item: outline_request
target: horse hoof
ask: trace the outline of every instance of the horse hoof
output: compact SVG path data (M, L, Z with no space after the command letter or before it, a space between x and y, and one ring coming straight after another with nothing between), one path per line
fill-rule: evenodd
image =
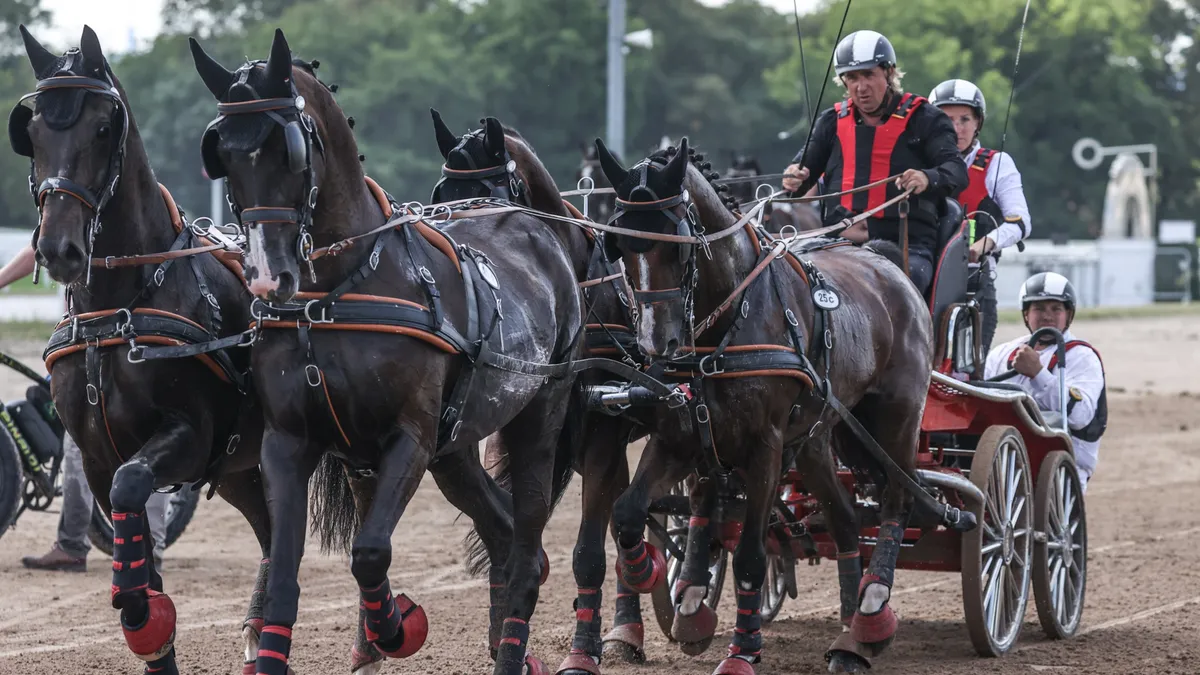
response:
M351 669L352 675L376 675L382 671L384 662L386 657L377 650L369 643L367 643L367 652L360 651L355 645L351 649ZM248 675L255 675L253 672Z
M851 621L850 635L855 641L865 646L871 646L875 656L884 650L894 636L898 627L898 620L890 605L885 605L878 612L871 614L863 614L857 611Z
M680 643L705 644L701 650L694 653L685 649L685 653L695 655L703 652L711 642L716 630L718 619L716 612L708 605L701 602L697 611L689 615L683 615L677 611L675 615L671 633L672 638Z
M831 650L828 656L828 669L830 673L853 673L867 671L870 667L870 663L865 659L849 651L837 650Z
M534 656L527 654L525 661L525 675L551 675L550 671L541 660Z
M643 647L644 641L644 625L640 623L631 623L615 626L604 636L602 644L602 654L604 658L632 664L643 664L646 659Z
M556 675L602 675L599 666L592 657L582 652L577 652L573 651L562 663Z
M741 658L731 656L723 659L713 672L713 675L755 675L754 667L748 662Z

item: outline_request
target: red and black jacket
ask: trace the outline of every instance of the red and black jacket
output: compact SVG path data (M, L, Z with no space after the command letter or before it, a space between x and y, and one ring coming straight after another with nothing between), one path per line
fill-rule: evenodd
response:
M955 132L948 117L926 103L924 98L910 94L893 97L888 104L886 121L874 127L862 123L853 103L847 100L822 113L816 122L808 152L801 151L792 162L798 162L803 155L803 166L809 169L810 177L799 191L806 192L820 176L824 177L822 193L830 193L860 186L913 169L923 170L930 181L929 190L910 199L909 226L910 246L933 250L936 244L936 227L939 201L964 189L967 185L966 171L957 149ZM846 216L863 212L901 193L893 181L885 185L841 198L835 203L824 203L825 222L831 224ZM867 221L869 236L894 241L899 240L899 208L894 204Z
M1005 217L1000 207L990 194L986 180L988 169L998 153L993 150L980 147L967 170L968 176L968 186L954 197L962 204L967 217L976 219L975 235L976 241L991 232L1004 222ZM982 212L985 216L975 212Z

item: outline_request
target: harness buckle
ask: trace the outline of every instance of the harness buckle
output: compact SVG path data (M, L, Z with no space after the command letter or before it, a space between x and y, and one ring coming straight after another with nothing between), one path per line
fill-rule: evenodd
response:
M701 424L706 424L710 422L710 412L707 405L705 403L701 403L696 408L696 421Z
M827 350L832 350L833 346L833 337L831 331L827 328L824 332L824 344Z
M712 377L725 372L720 366L716 365L714 359L714 354L709 354L702 358L699 365L702 374L707 377Z
M88 403L93 406L98 405L99 401L99 394L96 385L92 383L88 383L86 386L86 392Z
M460 430L463 423L461 419L454 424L450 436L451 442L456 441Z
M132 313L126 308L119 308L115 314L115 316L119 317L114 330L117 336L123 339L129 337L133 334L132 319ZM119 318L123 316L123 320Z
M233 455L236 451L238 445L240 441L240 434L234 433L230 438L227 444L227 447L225 451L226 455Z
M156 270L153 276L153 280L156 286L157 287L161 287L165 279L165 269L159 266Z
M319 190L317 186L313 186L309 192L308 201L308 205L309 209L315 209L318 196Z
M380 255L378 251L372 251L372 252L369 258L369 266L372 271L376 270L380 261Z
M323 306L321 308L320 318L318 319L313 318L310 311L313 306L320 301L317 299L312 299L307 302L304 307L304 315L306 320L311 324L324 324L333 323L334 320L326 317L326 311L327 307Z
M785 310L785 317L790 325L794 327L799 327L799 323L795 315L792 310L789 308Z
M749 304L747 300L743 300L741 304L740 311L742 318L748 318L749 308Z
M76 315L71 317L70 329L70 343L73 344L78 341L79 321L78 315Z
M136 364L144 362L146 359L140 355L142 352L143 348L137 345L134 339L129 339L129 351L127 354L127 361L132 364Z
M322 376L318 367L314 364L309 364L305 366L305 371L307 383L310 387L319 387L322 383Z
M669 409L676 409L687 404L694 396L687 384L680 384L675 387L670 394L666 396L665 401Z
M242 339L234 346L243 348L252 346L258 339L258 332L257 327L253 327L241 333Z
M430 284L436 284L435 280L428 268L424 266L421 266L418 271L421 278L425 283Z

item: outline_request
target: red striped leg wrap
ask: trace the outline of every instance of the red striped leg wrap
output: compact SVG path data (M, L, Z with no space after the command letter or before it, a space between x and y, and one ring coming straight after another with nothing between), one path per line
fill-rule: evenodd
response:
M373 588L361 588L361 607L365 610L364 629L366 638L382 653L391 658L405 658L414 654L424 645L428 632L428 622L424 610L405 595L393 597L388 580Z
M601 622L602 590L598 588L588 588L580 587L574 605L576 616L576 629L572 644L571 653L585 654L590 657L600 658L602 651L601 632Z
M117 596L124 593L143 591L149 588L149 569L146 564L147 543L144 539L145 525L145 512L129 513L113 511L112 515L114 531L113 549L113 577L111 593L114 608L119 608Z
M760 612L762 601L761 590L745 591L740 588L736 590L737 614L733 638L728 653L729 657L738 657L750 663L757 663L760 659L762 647L761 626L761 616Z
M642 540L631 549L623 550L620 571L622 579L630 588L640 593L648 593L665 581L665 571L666 565L664 556L652 545Z
M262 628L256 666L256 675L288 675L288 661L292 637L292 629L288 627L268 624Z

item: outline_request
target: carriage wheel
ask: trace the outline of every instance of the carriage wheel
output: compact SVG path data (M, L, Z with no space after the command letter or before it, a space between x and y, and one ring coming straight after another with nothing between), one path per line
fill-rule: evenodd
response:
M777 616L781 609L787 594L786 579L787 572L786 567L787 563L781 555L768 555L768 562L765 579L762 591L762 603L760 612L762 624L765 625L772 621Z
M657 623L670 641L675 612L674 599L672 593L676 582L680 577L683 561L673 556L669 550L651 530L649 537L650 543L662 551L667 563L667 583L661 584L652 591L651 596ZM728 557L728 552L715 541L711 554L709 571L711 576L708 593L704 601L712 610L717 608L725 579ZM673 542L682 550L686 548L689 518L656 514L652 516L661 523ZM686 478L671 489L670 495L689 495L689 487Z
M985 504L975 512L979 526L962 536L961 551L964 612L971 640L977 652L983 656L1000 656L1012 647L1020 633L1029 593L1032 557L1032 495L1028 456L1021 435L1012 426L991 426L981 437L972 460L970 479L985 494Z
M1065 639L1073 636L1079 628L1086 585L1086 562L1087 546L1086 517L1082 489L1076 465L1071 455L1064 451L1053 451L1043 460L1037 479L1034 506L1035 526L1039 536L1033 547L1032 579L1038 616L1045 634L1052 639Z

